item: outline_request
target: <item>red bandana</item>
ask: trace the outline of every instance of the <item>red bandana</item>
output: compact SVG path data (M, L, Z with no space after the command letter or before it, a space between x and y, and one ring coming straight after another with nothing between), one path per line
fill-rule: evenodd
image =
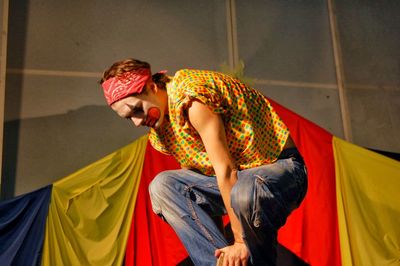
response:
M110 105L117 101L122 99L128 96L133 94L137 94L141 93L146 83L151 77L151 70L144 68L139 69L128 72L124 72L122 75L116 76L106 80L102 85L105 97L108 104Z

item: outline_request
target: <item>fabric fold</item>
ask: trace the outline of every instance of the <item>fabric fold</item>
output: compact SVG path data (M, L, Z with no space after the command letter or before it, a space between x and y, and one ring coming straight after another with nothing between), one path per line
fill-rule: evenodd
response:
M138 199L132 219L131 228L127 246L126 254L125 265L130 266L170 266L179 265L179 262L183 261L188 255L173 229L157 215L153 213L148 191L148 187L153 178L161 171L181 168L178 163L173 157L161 153L152 148L149 141L147 148L144 165L144 169L142 173L141 182L138 194Z
M357 265L369 266L380 265L400 265L400 198L399 194L400 182L400 162L334 137L333 141L335 158L339 226L342 260L344 266Z
M147 140L147 135L129 145L58 181L53 184L52 199L47 222L42 264L47 265L121 265L123 261L126 243L129 232L131 218L134 208L142 170Z

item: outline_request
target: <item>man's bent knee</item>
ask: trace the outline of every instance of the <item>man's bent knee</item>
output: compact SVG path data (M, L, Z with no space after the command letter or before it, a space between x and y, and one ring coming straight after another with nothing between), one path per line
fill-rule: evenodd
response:
M172 177L172 173L169 173L172 171L166 171L159 173L152 181L149 185L149 193L152 206L154 212L159 215L161 214L161 207L163 203L163 201L168 200L169 197L173 194L174 194L173 189L174 191L174 182L176 180Z

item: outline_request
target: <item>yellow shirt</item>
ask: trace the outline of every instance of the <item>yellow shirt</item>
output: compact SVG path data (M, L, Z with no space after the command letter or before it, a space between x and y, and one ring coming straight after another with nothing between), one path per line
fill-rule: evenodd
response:
M220 114L223 120L229 149L238 169L247 169L271 163L276 161L284 146L289 135L288 129L274 110L267 99L260 93L236 79L218 72L199 70L184 69L177 72L167 86L169 114L169 119L157 130L151 129L149 138L150 142L155 149L166 154L173 155L182 167L194 168L206 175L214 175L214 171L199 135L195 129L190 125L187 114L187 106L193 99L197 99L209 107L215 114Z

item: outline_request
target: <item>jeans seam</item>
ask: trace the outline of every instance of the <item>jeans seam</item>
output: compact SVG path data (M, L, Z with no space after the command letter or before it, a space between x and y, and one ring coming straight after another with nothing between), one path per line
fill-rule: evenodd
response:
M187 203L192 215L194 220L199 227L200 229L205 235L209 241L211 241L214 246L216 246L215 240L213 238L206 228L201 222L193 206L192 200L190 199L189 194L191 190L191 187L187 186L185 187Z

